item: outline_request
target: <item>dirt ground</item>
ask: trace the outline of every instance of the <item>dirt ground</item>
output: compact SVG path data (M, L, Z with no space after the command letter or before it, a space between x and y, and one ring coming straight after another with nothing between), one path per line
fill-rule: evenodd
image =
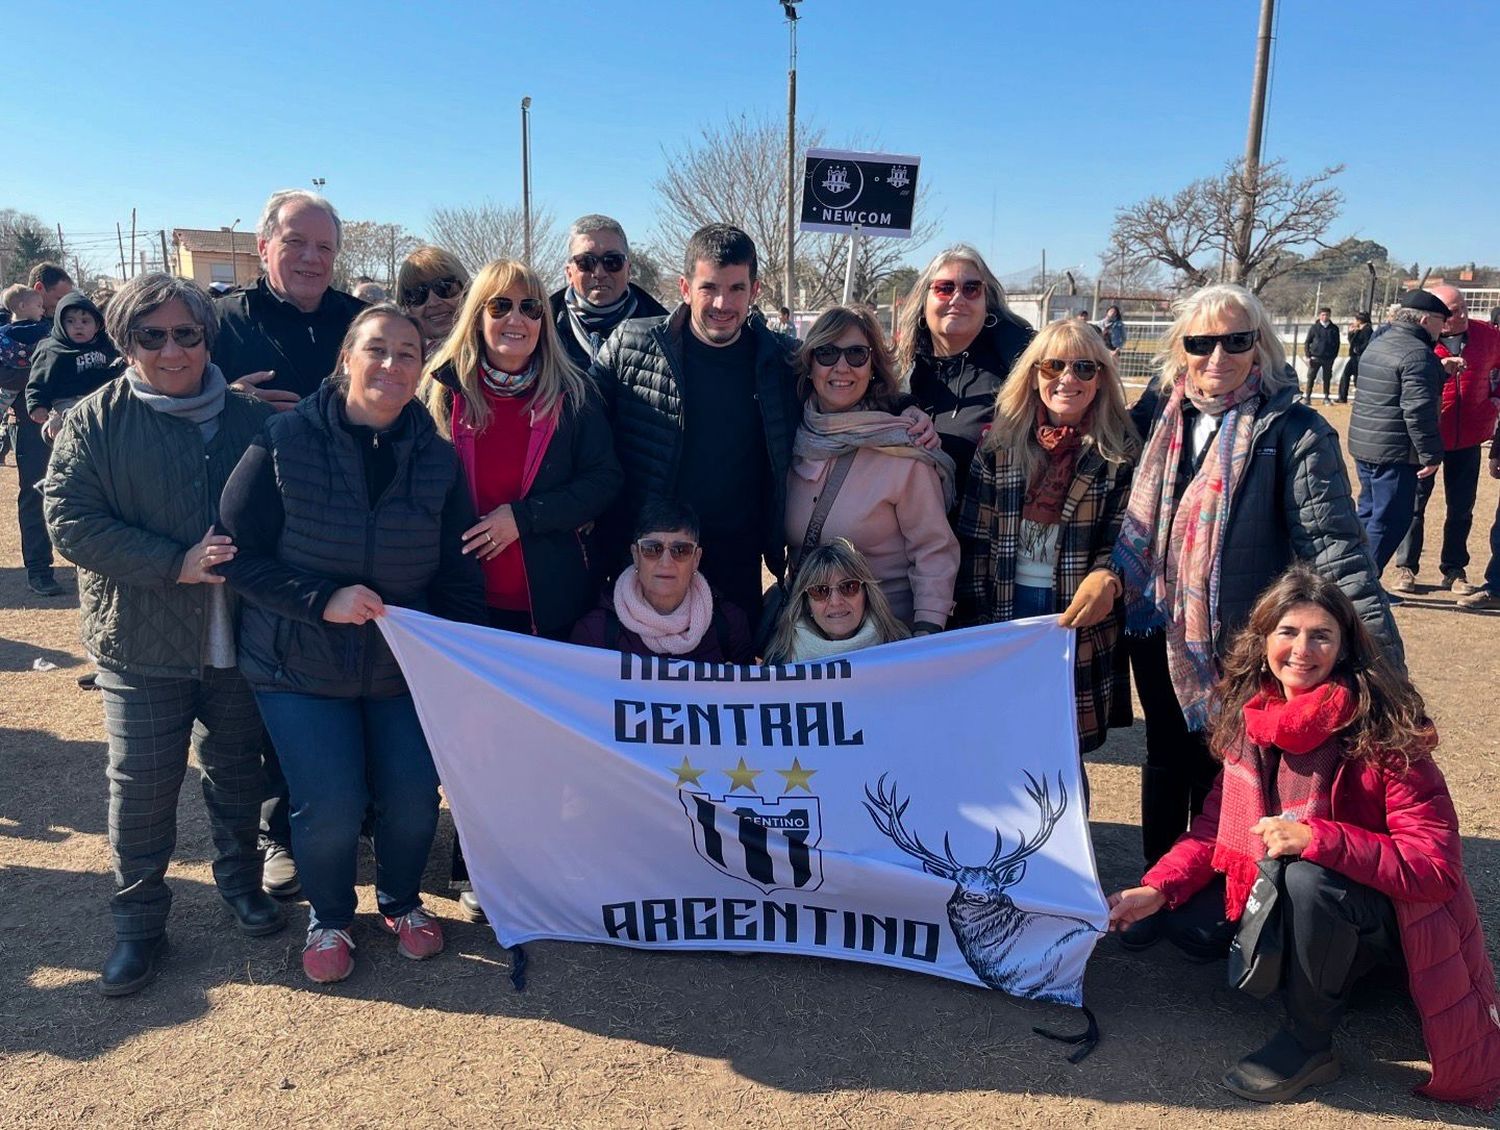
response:
M511 989L507 957L486 928L460 922L445 883L451 825L445 812L424 885L428 906L447 919L448 952L430 963L405 962L375 926L372 891L362 888L356 974L342 985L316 989L299 972L306 904L291 903L289 929L266 940L240 937L213 889L208 862L212 849L193 771L184 785L173 884L172 953L159 980L134 998L103 999L93 984L111 942L101 703L74 685L82 666L71 568L58 569L70 595L45 601L26 591L11 508L15 468L0 473L0 990L0 1126L216 1127L223 1126L817 1126L1206 1127L1500 1125L1494 1118L1413 1098L1407 1089L1426 1076L1418 1020L1401 990L1388 987L1365 991L1338 1039L1345 1076L1292 1110L1243 1104L1216 1085L1224 1069L1274 1030L1280 1010L1225 988L1222 967L1191 965L1167 945L1129 956L1110 938L1098 945L1085 987L1105 1037L1092 1057L1070 1066L1061 1047L1033 1036L1033 1024L1074 1029L1076 1015L948 982L861 965L794 958L649 953L565 943L532 944L528 990ZM1500 728L1500 615L1457 612L1448 593L1432 590L1396 610L1413 673L1442 732L1439 755L1460 811L1468 872L1483 913L1492 956L1500 953L1500 811L1495 784ZM1138 785L1142 732L1139 722L1090 758L1094 838L1106 890L1139 878ZM1473 536L1471 578L1483 570L1498 484L1484 478ZM1429 514L1429 568L1435 568L1442 489Z

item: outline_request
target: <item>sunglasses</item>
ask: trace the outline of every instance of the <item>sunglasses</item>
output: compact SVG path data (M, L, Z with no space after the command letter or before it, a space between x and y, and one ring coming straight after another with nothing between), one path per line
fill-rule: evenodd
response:
M529 320L539 321L543 318L544 308L542 301L531 297L523 298L517 303L507 296L495 296L486 300L483 305L491 317L497 320L507 316L517 307L520 313Z
M965 299L973 300L979 298L985 289L985 284L979 280L966 280L960 285L951 280L938 280L930 283L930 291L941 300L949 300L960 291Z
M626 256L620 253L611 252L598 256L588 252L571 257L571 261L583 274L591 273L601 264L608 273L617 273L623 269L627 262Z
M816 603L823 603L830 599L831 595L835 591L846 599L852 599L864 589L864 583L860 579L847 578L832 586L826 583L809 585L805 591L809 599Z
M1227 354L1241 354L1250 350L1258 341L1258 330L1211 335L1185 335L1182 340L1183 347L1186 353L1193 356L1210 356L1217 346L1221 345Z
M634 543L637 550L643 559L653 561L660 559L664 552L669 552L672 560L679 562L689 559L698 548L696 543L688 541L675 541L669 544L655 539L639 539Z
M1100 367L1097 361L1086 359L1042 359L1036 364L1039 370L1059 375L1071 368L1078 380L1088 382L1096 377Z
M842 347L826 343L811 350L811 356L816 363L825 367L834 367L842 355L850 367L859 368L868 363L871 356L871 348L865 345L857 345Z
M420 283L402 292L403 304L408 307L418 307L425 304L430 293L441 299L451 299L459 296L465 291L465 283L453 276L448 276L426 283Z
M136 346L146 351L155 352L164 348L169 336L180 348L189 349L201 345L205 339L205 330L200 324L174 326L169 329L150 327L141 327L130 330L130 336Z

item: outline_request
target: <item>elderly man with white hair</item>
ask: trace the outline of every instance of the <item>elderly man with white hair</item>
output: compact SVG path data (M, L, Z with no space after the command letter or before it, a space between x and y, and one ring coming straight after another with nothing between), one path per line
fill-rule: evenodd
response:
M257 230L257 247L264 274L254 284L225 294L217 303L221 329L214 359L234 387L250 392L280 410L288 410L313 391L333 372L340 345L353 318L364 305L358 298L332 288L334 264L341 243L342 223L331 203L316 193L296 189L274 192L264 207Z
M563 269L568 284L549 297L561 344L575 364L587 371L603 343L620 324L629 319L665 316L667 310L645 290L630 282L630 248L621 223L605 215L591 214L578 218L569 228L568 256Z

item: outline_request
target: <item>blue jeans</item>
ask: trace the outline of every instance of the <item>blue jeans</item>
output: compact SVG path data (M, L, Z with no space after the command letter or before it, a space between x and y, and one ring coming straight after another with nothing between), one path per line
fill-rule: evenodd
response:
M1410 464L1377 464L1359 460L1356 464L1361 488L1357 508L1358 517L1365 530L1370 551L1379 573L1384 570L1411 526L1415 509L1418 482L1416 465Z
M1051 587L1043 588L1015 584L1013 591L1013 618L1018 619L1050 615L1056 611L1054 604L1054 591Z
M286 692L257 691L256 698L289 787L292 844L304 892L311 906L310 928L348 928L354 918L358 841L367 806L373 808L377 903L382 914L397 917L420 905L420 882L437 825L439 780L411 697L341 699Z

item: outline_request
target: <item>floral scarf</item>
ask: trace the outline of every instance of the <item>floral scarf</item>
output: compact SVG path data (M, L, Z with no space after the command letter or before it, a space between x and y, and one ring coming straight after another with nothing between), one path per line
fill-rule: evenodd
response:
M1188 387L1192 379L1184 372L1173 384L1167 405L1148 439L1136 470L1113 560L1124 581L1127 631L1141 635L1165 628L1170 678L1190 730L1201 731L1207 727L1209 699L1218 673L1214 650L1223 541L1228 515L1249 459L1256 415L1263 401L1260 369L1256 366L1242 385L1222 397L1205 397ZM1183 401L1186 396L1203 413L1222 417L1217 435L1180 500L1174 502L1174 488L1185 442Z

